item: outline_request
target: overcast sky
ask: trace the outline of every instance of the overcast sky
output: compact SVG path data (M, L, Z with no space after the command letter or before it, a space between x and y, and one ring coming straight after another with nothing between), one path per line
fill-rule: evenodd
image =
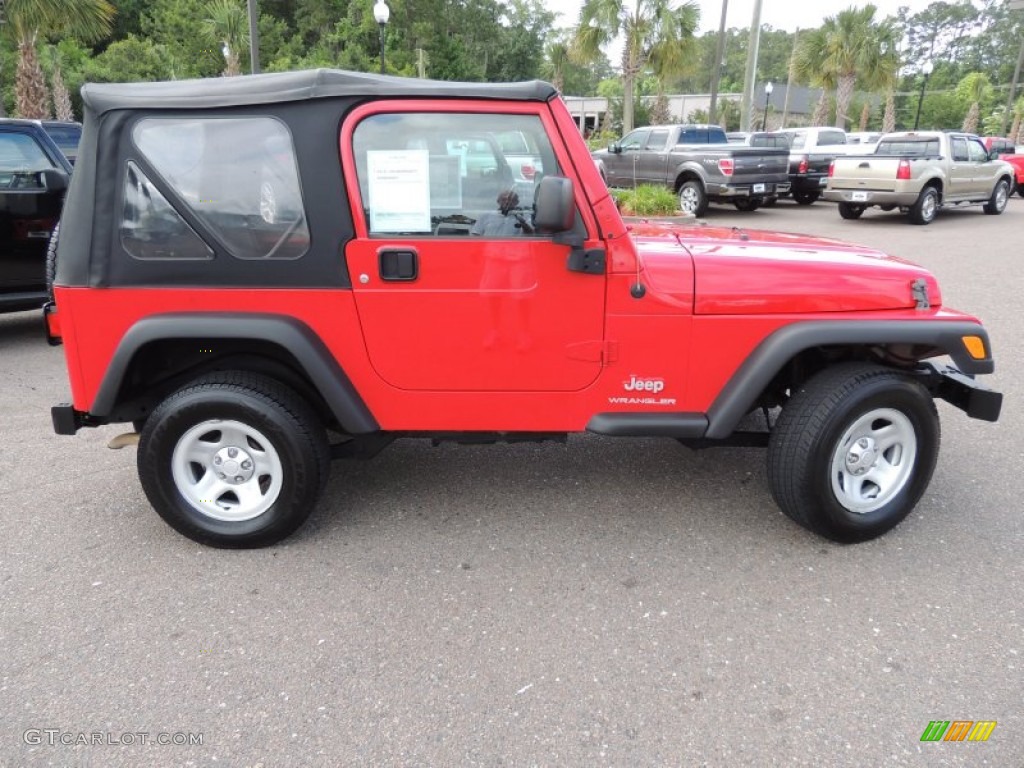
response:
M768 24L777 29L792 30L819 26L826 16L832 15L852 6L862 6L868 3L855 0L762 0L762 24ZM754 0L728 0L727 27L747 27L751 22ZM562 15L556 25L566 27L576 24L582 0L546 0L545 5ZM698 0L701 10L701 31L717 30L721 18L722 0ZM879 18L889 15L895 15L900 6L909 6L914 12L926 8L933 0L875 0Z

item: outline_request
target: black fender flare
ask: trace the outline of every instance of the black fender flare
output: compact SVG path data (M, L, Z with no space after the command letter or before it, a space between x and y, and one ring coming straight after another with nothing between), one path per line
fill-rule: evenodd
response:
M931 346L949 355L960 371L970 375L992 373L994 365L987 332L980 324L968 321L912 320L887 321L809 321L786 326L772 333L759 344L740 366L713 402L708 412L708 427L704 437L711 439L723 439L729 436L779 371L798 354L814 347L844 345L914 344ZM962 341L962 336L979 336L983 341L987 357L979 360L970 356Z
M345 373L319 336L305 323L292 317L270 314L201 312L159 314L142 319L130 328L118 344L89 413L102 419L112 413L125 375L136 353L147 344L166 339L193 339L202 340L229 339L261 341L276 344L293 356L326 403L341 426L350 434L366 434L379 431L380 427Z

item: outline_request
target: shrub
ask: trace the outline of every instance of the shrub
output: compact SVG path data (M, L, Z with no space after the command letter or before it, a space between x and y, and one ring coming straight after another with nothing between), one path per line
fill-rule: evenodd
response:
M664 187L652 185L641 185L634 189L616 190L615 195L616 200L623 214L635 216L661 216L672 215L678 212L678 200L672 191Z

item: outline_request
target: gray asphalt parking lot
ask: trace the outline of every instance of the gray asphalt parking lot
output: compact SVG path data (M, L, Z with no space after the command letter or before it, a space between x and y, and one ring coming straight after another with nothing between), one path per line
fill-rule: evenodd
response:
M401 441L368 463L336 462L326 496L309 524L282 546L235 553L204 548L174 533L150 510L134 473L134 449L107 450L117 426L58 438L49 425L49 406L68 397L62 352L46 346L37 313L0 316L0 613L0 766L595 765L1010 766L1024 762L1024 717L1021 710L1024 454L1021 238L1024 231L1024 200L1014 196L1002 217L984 216L978 208L944 212L930 227L909 226L899 215L870 211L860 221L844 222L829 203L802 208L787 202L748 215L714 205L707 217L711 224L805 232L867 244L924 264L938 275L946 303L982 316L993 340L998 372L987 381L1007 397L999 424L978 423L940 403L944 443L932 485L912 517L882 539L856 546L836 546L798 528L777 511L766 488L763 450L690 451L668 441L572 437L567 445L465 447ZM999 723L986 743L921 743L920 736L931 720L993 720ZM177 735L201 735L202 744L153 744Z

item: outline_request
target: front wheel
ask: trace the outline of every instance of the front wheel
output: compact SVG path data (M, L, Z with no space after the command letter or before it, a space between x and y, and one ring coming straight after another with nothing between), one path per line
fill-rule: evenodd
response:
M860 218L866 209L866 206L853 204L844 202L838 203L838 208L841 218L848 220L855 220Z
M1024 198L1024 182L1021 182L1016 185L1016 191L1018 196Z
M857 542L872 539L892 529L911 512L929 484L936 462L940 438L939 418L929 392L916 380L898 371L874 365L851 363L828 368L799 387L783 410L772 432L768 454L768 477L772 495L785 514L804 527L836 542Z
M991 215L999 215L1005 210L1009 196L1009 183L1004 179L998 182L993 190L989 200L983 207L984 213Z
M816 192L793 192L792 195L796 203L803 206L808 206L819 200L820 193Z
M709 203L708 199L700 182L695 180L688 180L681 185L678 192L679 206L683 212L692 214L697 217L705 216Z
M247 548L269 546L287 537L303 523L315 505L329 473L329 452L326 434L312 409L295 392L267 377L239 372L227 372L203 377L168 397L147 418L139 441L138 472L147 497L160 516L178 532L198 542L216 547Z

